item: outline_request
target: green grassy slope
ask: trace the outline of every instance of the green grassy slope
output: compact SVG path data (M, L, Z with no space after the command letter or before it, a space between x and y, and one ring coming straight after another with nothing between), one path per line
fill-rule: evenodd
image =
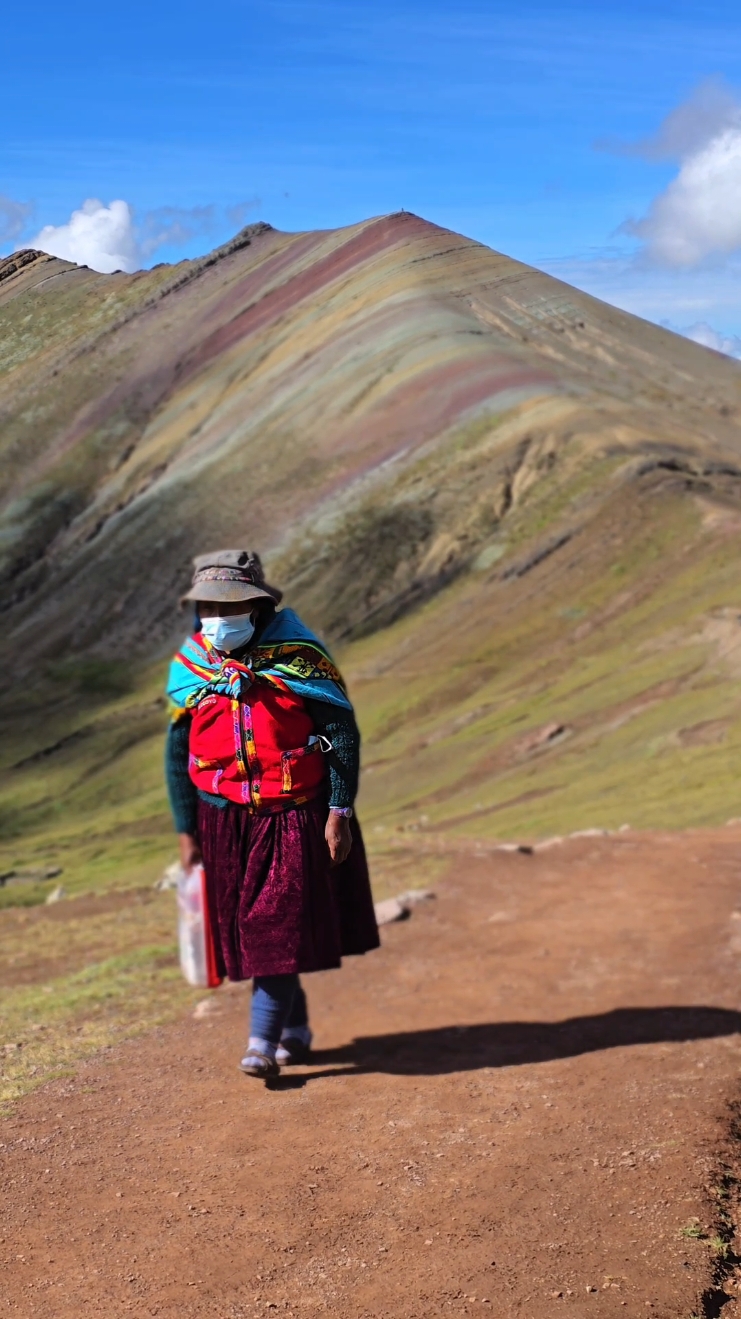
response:
M2 987L0 1104L74 1067L91 1052L185 1011L199 995L182 984L176 964L174 897L150 888L176 852L162 777L165 668L187 622L175 604L193 554L231 541L257 548L290 603L331 642L347 677L364 736L360 807L378 896L429 884L460 859L444 843L535 839L585 828L713 825L741 815L741 366L406 214L322 234L283 235L259 226L205 259L130 276L102 276L41 255L0 260L0 872L0 980ZM60 881L73 901L36 908Z
M204 261L127 276L103 277L48 258L0 264L0 610L0 664L0 869L29 876L0 888L0 902L39 898L53 885L44 872L62 866L67 890L150 882L174 851L161 777L165 663L185 624L175 605L192 553L231 540L257 547L291 603L334 644L356 701L365 739L362 811L381 878L383 856L413 834L533 837L582 827L717 822L741 813L736 790L741 444L741 367L574 291L505 257L406 215L323 234L285 235L259 228Z
M733 477L708 490L708 481L657 468L636 476L634 459L584 454L562 486L552 468L500 525L493 564L484 551L468 572L388 626L338 648L364 731L364 769L361 807L371 851L380 860L411 833L530 839L575 829L716 824L741 813L737 768L741 730L741 592L739 570L741 511ZM39 676L31 704L20 703L5 723L0 870L32 871L62 865L68 889L150 882L174 851L161 776L164 664L127 674L100 662L86 671L62 670ZM74 682L97 691L92 702L69 692Z

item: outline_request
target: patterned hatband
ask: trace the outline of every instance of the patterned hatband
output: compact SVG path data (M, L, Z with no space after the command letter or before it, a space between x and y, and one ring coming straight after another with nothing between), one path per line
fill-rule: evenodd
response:
M264 580L261 575L251 564L248 568L208 567L195 572L193 580L193 586L209 581L230 581L245 582L255 585L264 585Z
M194 561L194 573L191 587L182 600L231 601L266 598L278 604L283 594L266 583L259 555L251 551L227 549L198 556Z

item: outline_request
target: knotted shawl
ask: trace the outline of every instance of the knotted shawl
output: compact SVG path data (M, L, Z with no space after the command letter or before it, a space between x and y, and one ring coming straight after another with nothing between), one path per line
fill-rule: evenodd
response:
M352 709L342 678L325 647L290 608L277 612L243 661L218 653L200 633L187 638L171 664L167 687L173 722L189 713L205 695L215 693L237 700L245 695L257 677L283 689L288 689L303 697L322 701L347 709Z

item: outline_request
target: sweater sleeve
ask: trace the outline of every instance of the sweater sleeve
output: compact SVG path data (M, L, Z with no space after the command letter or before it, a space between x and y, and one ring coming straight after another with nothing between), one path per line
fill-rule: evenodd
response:
M169 799L176 832L180 833L195 834L196 830L198 793L188 773L189 741L191 719L186 717L171 725L168 730L165 747L165 775Z
M360 733L353 712L322 701L306 699L305 706L314 723L316 731L326 737L332 745L332 750L325 754L329 772L329 807L345 808L353 806L358 789L360 750Z

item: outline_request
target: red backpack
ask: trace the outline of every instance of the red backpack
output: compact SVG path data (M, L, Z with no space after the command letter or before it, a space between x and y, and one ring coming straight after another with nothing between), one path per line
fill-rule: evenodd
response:
M257 677L246 695L237 700L223 695L209 694L200 701L193 715L190 736L189 774L197 788L249 807L256 812L267 813L298 805L318 795L324 783L325 769L322 743L300 696Z

